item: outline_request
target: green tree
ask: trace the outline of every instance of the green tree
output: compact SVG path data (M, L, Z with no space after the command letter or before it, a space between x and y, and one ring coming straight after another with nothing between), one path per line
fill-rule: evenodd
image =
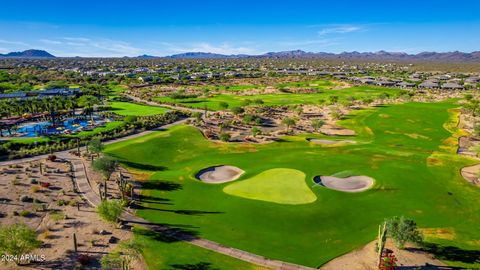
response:
M389 236L393 239L395 243L400 249L404 248L407 242L418 244L422 243L423 239L421 232L417 229L417 225L413 220L409 220L402 216L400 217L396 216L386 220L387 224L387 232Z
M325 123L326 122L320 119L316 119L312 120L311 124L312 128L314 128L317 132Z
M41 242L37 240L37 237L35 231L24 224L12 224L0 227L0 253L3 255L14 255L17 259L14 261L18 264L21 263L20 259L21 255L26 254L31 251L39 247Z
M137 122L138 121L138 117L137 116L129 115L130 116L126 116L124 119L124 122L128 124L133 124Z
M115 171L117 166L117 162L118 161L113 158L108 156L104 156L93 161L92 164L93 169L101 173L103 177L104 183L103 182L104 193L102 197L105 201L107 198L107 182Z
M219 137L220 137L221 142L222 141L227 142L231 139L231 135L228 133L222 132Z
M334 104L338 102L339 98L338 96L334 95L331 96L330 95L328 99L330 104Z
M252 127L251 132L253 137L255 137L262 132L261 131L258 127Z
M243 113L246 111L241 107L233 107L232 109L231 107L231 112L236 115L238 115Z
M91 118L93 118L93 110L94 106L100 103L99 99L97 97L90 95L82 95L78 100L78 104L79 106L84 108L84 112L89 115L90 115Z
M97 155L102 152L104 148L104 144L102 143L100 139L96 138L90 141L87 146L88 146L88 150L92 153L97 154Z
M111 252L103 257L100 262L103 269L119 269L123 264L124 270L129 270L133 261L141 259L141 253L144 245L135 240L127 240L125 241L121 241L115 249Z
M193 116L196 120L198 124L199 123L203 120L202 119L203 113L199 112L195 112L194 111Z
M115 223L117 223L122 212L124 207L121 201L122 200L103 200L97 207L97 212L99 216L103 219L108 222Z
M289 131L291 126L295 125L296 121L292 118L287 117L282 120L282 124L284 124L285 125L287 129L287 134Z
M227 109L229 106L230 105L226 102L220 102L219 105L219 107L223 110Z

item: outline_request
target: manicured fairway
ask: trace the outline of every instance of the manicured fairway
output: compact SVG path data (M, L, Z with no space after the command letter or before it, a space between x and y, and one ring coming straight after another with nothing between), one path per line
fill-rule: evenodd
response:
M270 169L243 181L230 184L223 189L227 194L233 195L245 198L283 204L305 204L314 202L317 199L315 195L305 183L305 174L302 172L297 170L282 168L275 169Z
M162 114L168 111L168 109L161 107L154 106L150 106L138 104L126 102L110 102L109 104L112 109L111 110L116 113L120 115L122 115L129 116L127 115L136 116L147 116L151 115Z
M138 215L149 220L192 231L205 238L271 258L317 267L334 258L374 240L380 221L395 215L404 215L415 220L421 228L428 229L426 240L441 247L438 255L448 263L472 267L478 256L475 252L480 249L480 203L480 190L466 182L459 174L460 168L475 162L455 154L455 144L458 138L455 121L458 114L449 110L457 106L452 102L442 103L411 103L381 107L365 111L357 111L341 123L357 131L356 144L324 146L306 141L311 135L286 137L280 142L262 145L212 142L205 140L199 131L189 126L177 126L165 131L156 132L144 137L109 145L105 151L118 158L126 165L136 169L150 170L152 175L145 191L144 209L138 211ZM266 171L280 168L296 169L306 175L304 182L317 197L316 201L306 204L293 205L264 201L251 197L226 194L223 190L230 185L251 181ZM331 190L313 183L312 178L317 175L331 175L343 177L347 175L365 175L375 179L375 185L365 192L349 193ZM203 183L195 179L195 173L202 169L217 164L226 164L242 168L246 172L235 182L213 185ZM449 234L434 235L435 231L445 231Z
M350 88L334 90L323 90L319 93L305 94L295 94L291 93L279 94L269 94L255 95L241 96L233 94L221 94L208 98L173 99L169 97L156 98L156 100L162 102L177 103L183 106L198 108L203 108L206 106L212 110L217 110L221 109L219 105L221 102L225 102L229 104L229 107L243 106L245 100L262 99L265 105L279 105L302 104L316 104L320 102L320 100L327 101L330 96L338 96L340 100L344 100L348 97L352 97L356 99L371 98L377 97L384 93L388 93L392 96L397 94L401 91L398 89L392 89L380 87L364 86L359 86Z

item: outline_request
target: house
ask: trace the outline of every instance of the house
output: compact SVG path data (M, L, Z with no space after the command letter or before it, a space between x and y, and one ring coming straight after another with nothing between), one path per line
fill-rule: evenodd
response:
M439 86L438 82L432 81L425 81L418 85L419 88L423 88L425 89L429 88L432 89L438 89L439 87Z
M417 85L415 83L407 82L404 81L397 83L396 86L402 88L413 88Z
M377 80L376 85L381 86L394 86L395 84L395 82L383 80L382 81L378 81Z
M26 92L14 92L12 93L0 94L0 99L6 99L21 98L25 98L27 94Z
M65 96L63 97L72 96L77 96L81 94L81 90L78 88L59 88L55 89L51 89L41 90L26 92L16 92L12 93L0 94L0 99L13 99L17 98L21 99L38 98L40 99L48 97L59 96Z
M463 90L464 88L465 87L456 83L451 82L447 82L447 83L442 84L441 88L443 89L454 90Z

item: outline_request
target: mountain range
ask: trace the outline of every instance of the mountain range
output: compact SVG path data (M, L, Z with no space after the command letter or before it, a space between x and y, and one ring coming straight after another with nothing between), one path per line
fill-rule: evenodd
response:
M201 58L259 58L282 59L334 59L357 60L411 60L434 61L443 61L447 62L452 61L465 62L480 62L480 51L468 53L456 51L452 52L423 52L416 54L409 54L402 52L388 52L384 51L372 52L344 52L336 54L335 53L317 52L307 52L300 50L294 50L292 51L270 52L259 55L227 55L199 52L190 52L168 56L165 58L172 58L176 59Z
M258 55L250 55L242 54L230 55L205 52L189 52L162 57L144 54L133 58L144 59L164 58L177 59L244 59L248 58L285 59L323 59L358 60L389 60L393 61L397 60L420 61L455 62L480 62L480 51L476 51L469 53L456 51L452 52L423 52L416 54L409 54L402 52L389 52L385 51L371 52L355 52L330 53L324 52L308 52L301 50L291 50L293 51L270 52ZM35 50L33 49L20 52L12 52L5 54L0 54L0 58L54 58L55 56L43 50Z
M20 52L12 52L5 54L0 54L0 58L4 57L9 58L54 58L55 56L43 50L39 50L31 49L32 50L27 50Z

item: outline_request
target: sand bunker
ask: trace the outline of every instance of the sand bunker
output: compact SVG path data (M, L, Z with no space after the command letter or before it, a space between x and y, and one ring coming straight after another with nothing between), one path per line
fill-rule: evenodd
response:
M330 140L320 139L308 138L307 140L310 142L318 144L329 145L344 143L346 143L350 144L355 143L355 141L349 140Z
M345 192L359 192L364 191L370 188L374 183L374 179L370 177L366 176L353 176L342 178L331 176L316 176L313 181L318 184L326 187L332 189Z
M480 164L476 164L478 165L468 166L461 169L461 174L465 180L475 185L480 185L480 181L478 177L478 173L480 170Z
M196 178L206 183L223 183L233 181L239 178L244 172L244 171L237 167L225 165L219 166L214 166L204 169L197 173Z

